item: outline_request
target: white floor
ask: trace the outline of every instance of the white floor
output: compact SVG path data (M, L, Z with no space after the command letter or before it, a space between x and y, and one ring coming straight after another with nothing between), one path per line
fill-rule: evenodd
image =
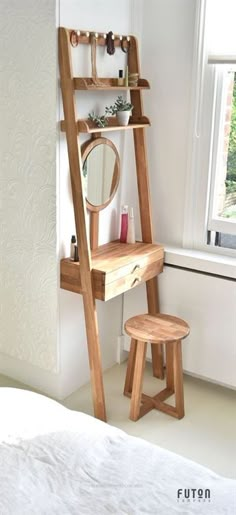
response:
M145 439L193 460L210 468L223 476L236 478L236 392L228 389L187 376L184 379L185 403L185 417L181 420L177 420L154 409L137 422L130 421L128 417L130 400L122 395L126 368L126 364L116 365L104 373L104 380L108 423L124 430L128 433ZM86 385L66 399L63 404L72 409L85 412L89 414L93 414L90 385ZM145 372L144 392L153 395L163 388L162 381L153 378L151 372L151 366L147 364ZM0 386L23 386L7 378L0 375Z

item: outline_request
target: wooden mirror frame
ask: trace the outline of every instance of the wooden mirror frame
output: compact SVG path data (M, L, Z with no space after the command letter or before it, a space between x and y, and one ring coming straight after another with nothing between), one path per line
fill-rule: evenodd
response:
M81 147L81 155L83 164L93 149L102 144L108 145L112 148L115 153L116 157L111 188L112 193L106 202L102 204L97 206L90 203L86 197L86 206L89 211L97 213L102 210L109 205L112 200L113 199L119 185L120 179L120 160L118 152L115 146L112 141L106 138L102 137L97 138L93 138L85 142Z

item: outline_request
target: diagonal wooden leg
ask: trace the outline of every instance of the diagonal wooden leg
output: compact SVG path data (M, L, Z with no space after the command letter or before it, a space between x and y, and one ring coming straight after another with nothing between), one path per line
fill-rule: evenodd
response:
M98 332L97 312L96 311L95 299L91 297L89 297L89 293L83 294L84 311L86 326L87 340L89 360L92 392L94 411L95 417L105 422L106 422L106 413L104 391L102 369L101 356ZM88 287L88 293L89 291L89 285Z
M135 364L133 381L133 385L131 401L130 414L130 419L134 421L138 420L140 413L140 407L142 391L143 377L145 363L147 344L147 342L137 341L136 347L137 345Z
M153 376L160 379L164 379L163 357L163 352L162 345L152 344L151 345L152 360Z
M174 394L174 380L173 361L173 342L169 342L165 345L166 349L166 383L167 389L172 390Z
M159 306L158 289L157 278L155 277L146 282L148 310L149 314L155 315L155 314L159 313ZM151 345L153 376L160 379L164 379L163 355L163 350L162 345L151 344Z
M137 342L136 340L132 338L130 348L128 360L126 376L124 390L124 395L130 394L132 391L133 379L135 362L136 354Z
M180 419L184 417L184 403L183 380L182 359L181 340L180 340L176 342L175 341L173 346L174 368L174 378L175 390L176 406L176 410L178 418Z

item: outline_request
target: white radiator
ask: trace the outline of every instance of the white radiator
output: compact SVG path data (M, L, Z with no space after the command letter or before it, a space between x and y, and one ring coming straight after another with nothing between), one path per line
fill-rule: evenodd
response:
M159 284L161 312L178 316L186 320L190 326L190 336L183 341L183 367L186 372L223 385L236 388L236 282L226 279L195 272L166 266L163 273L158 277ZM147 312L145 285L141 285L125 294L124 299L124 321L137 314ZM125 350L129 350L129 338L125 337ZM150 357L150 348L147 355Z

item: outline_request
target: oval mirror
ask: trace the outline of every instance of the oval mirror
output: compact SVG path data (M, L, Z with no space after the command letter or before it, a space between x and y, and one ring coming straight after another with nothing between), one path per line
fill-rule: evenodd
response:
M119 183L120 171L120 162L117 150L114 144L106 138L97 138L82 145L83 174L84 180L84 187L87 204L88 209L92 211L99 211L105 208L111 201L115 194Z

